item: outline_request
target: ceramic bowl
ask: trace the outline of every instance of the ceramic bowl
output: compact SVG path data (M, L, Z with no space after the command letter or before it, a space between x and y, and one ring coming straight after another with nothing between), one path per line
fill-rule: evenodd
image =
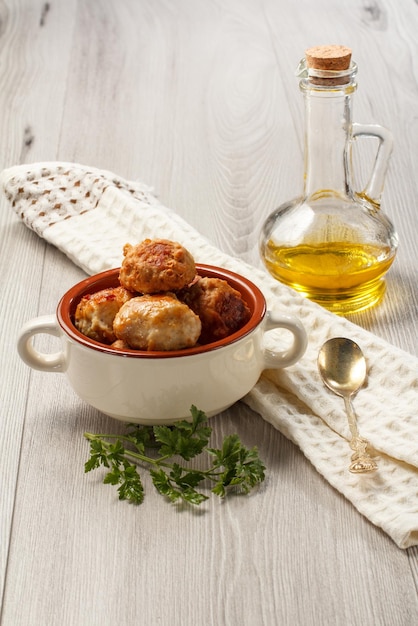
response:
M128 350L117 350L88 338L78 331L73 322L77 304L84 295L118 285L119 268L106 271L83 280L67 291L60 301L55 314L36 318L25 324L18 337L18 351L22 359L32 368L44 371L65 373L75 393L91 406L108 415L119 420L145 424L168 424L180 419L191 419L190 408L193 403L210 417L226 409L249 392L265 368L281 368L294 364L304 353L307 343L306 332L299 320L277 311L267 311L265 298L259 288L246 278L228 270L213 266L196 264L199 275L223 279L240 292L251 311L251 318L240 330L220 341L187 349L167 352ZM264 344L264 335L274 328L285 328L293 335L290 347L281 351L268 350ZM58 336L61 342L61 349L52 355L39 352L33 345L33 336L43 333Z

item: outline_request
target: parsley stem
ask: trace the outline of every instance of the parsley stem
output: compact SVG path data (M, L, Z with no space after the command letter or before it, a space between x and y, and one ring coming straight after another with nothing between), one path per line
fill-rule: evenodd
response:
M172 464L164 462L165 458L171 458L167 456L165 457L159 457L158 459L154 459L145 455L126 449L125 450L125 456L150 464L157 466L160 466L168 468L172 468Z
M164 467L169 469L173 469L173 464L164 462L172 456L167 455L154 459L144 454L125 448L124 451L124 455L138 462L139 461L158 467ZM89 441L100 440L103 446L109 451L111 444L105 439L116 439L133 444L132 440L127 436L122 435L100 434L94 434L86 432L84 435ZM201 474L211 481L216 482L223 471L215 471L216 468L211 468L206 470L200 470ZM181 469L186 469L183 465Z
M113 439L117 439L131 443L132 443L132 439L125 435L117 434L95 434L87 432L85 432L84 435L85 438L90 441L97 440Z

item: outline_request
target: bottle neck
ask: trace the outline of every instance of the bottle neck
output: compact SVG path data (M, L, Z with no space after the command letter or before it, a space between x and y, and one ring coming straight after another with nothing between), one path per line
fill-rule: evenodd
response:
M351 153L352 104L351 100L353 89L334 89L319 89L312 86L303 87L305 103L305 157L304 193L305 197L332 196L340 196L345 197L350 195L352 186L351 175Z

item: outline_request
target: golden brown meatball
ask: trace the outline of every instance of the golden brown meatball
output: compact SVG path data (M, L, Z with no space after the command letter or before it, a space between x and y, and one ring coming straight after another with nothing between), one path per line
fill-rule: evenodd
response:
M179 299L186 303L200 318L202 325L202 331L198 342L204 344L219 340L237 331L250 319L251 313L246 303L239 292L230 286L225 280L200 276L193 284L179 293Z
M180 290L191 282L194 278L196 273L194 260L190 253L179 243L167 240L153 240L147 239L137 245L126 244L123 250L124 256L119 277L121 285L130 290L146 294Z
M124 303L134 296L131 292L122 287L103 289L95 293L84 296L78 304L75 314L75 326L81 333L94 340L104 343L110 344L115 341L116 337L113 330L113 321L116 314Z
M125 350L129 350L130 348L124 341L117 339L113 342L110 347L115 350L121 350L121 351Z
M133 349L163 351L177 350L195 346L201 331L201 323L199 318L188 306L181 302L172 293L162 295L145 295L133 298L123 305L115 317L113 325L116 337Z

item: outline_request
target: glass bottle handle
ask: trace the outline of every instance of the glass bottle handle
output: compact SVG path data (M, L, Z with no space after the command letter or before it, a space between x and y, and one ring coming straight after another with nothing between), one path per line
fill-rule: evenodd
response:
M383 193L384 182L390 157L393 147L393 137L391 132L387 129L379 125L352 123L352 138L363 137L373 137L379 139L379 144L372 172L365 189L358 194L370 201L375 205L380 206L382 191Z

